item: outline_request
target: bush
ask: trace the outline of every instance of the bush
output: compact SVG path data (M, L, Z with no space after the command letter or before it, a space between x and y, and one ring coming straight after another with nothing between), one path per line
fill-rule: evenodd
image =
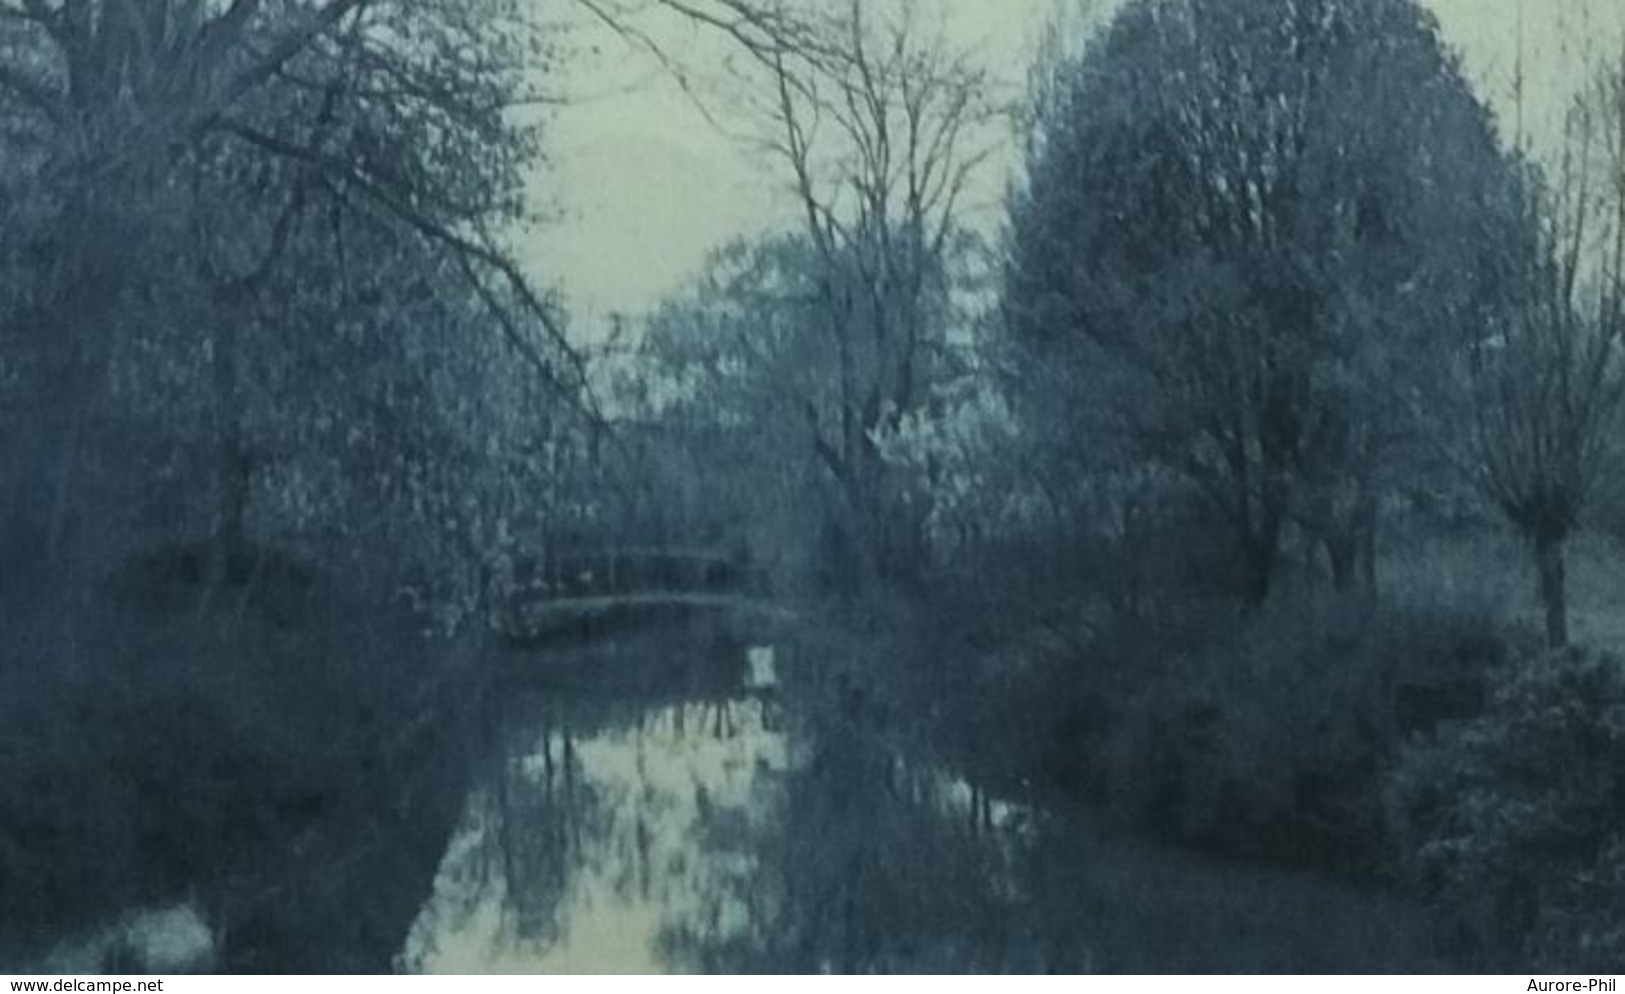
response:
M297 851L312 851L312 839L361 834L389 811L402 777L416 774L395 744L420 712L425 680L433 674L430 650L409 620L344 594L312 570L279 569L256 585L234 584L207 601L159 556L148 556L99 595L73 627L80 644L76 667L58 666L44 637L10 642L0 652L0 770L0 960L37 955L48 942L135 908L194 900L227 920L241 896L288 884ZM49 623L24 616L22 628L50 631Z
M1497 967L1559 972L1616 972L1625 964L1625 686L1617 659L1573 650L1527 658L1499 671L1488 711L1476 720L1447 727L1406 747L1387 780L1387 810L1410 880L1437 905L1457 939L1478 955L1506 959Z
M1113 807L1140 826L1204 850L1292 866L1317 866L1361 876L1386 875L1391 861L1383 814L1382 774L1406 730L1399 707L1406 689L1473 685L1506 656L1507 642L1491 619L1471 610L1378 608L1357 600L1335 599L1312 605L1297 605L1186 633L1182 643L1148 647L1143 632L1131 639L1103 639L1096 647L1097 665L1117 670L1108 698L1116 714L1099 755L1093 757Z

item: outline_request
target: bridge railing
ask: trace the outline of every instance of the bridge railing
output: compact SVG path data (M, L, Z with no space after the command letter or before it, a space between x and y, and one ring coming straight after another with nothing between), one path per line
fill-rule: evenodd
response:
M745 598L766 588L765 580L743 555L704 550L643 548L520 560L504 593L499 599L492 625L512 635L528 636L540 628L568 623L573 613L587 616L616 611L711 606L723 603L728 598Z
M712 553L638 549L591 555L555 557L550 560L521 562L515 570L512 585L514 593L531 599L546 598L556 599L598 597L655 592L720 592L744 589L757 581L749 564L743 557Z

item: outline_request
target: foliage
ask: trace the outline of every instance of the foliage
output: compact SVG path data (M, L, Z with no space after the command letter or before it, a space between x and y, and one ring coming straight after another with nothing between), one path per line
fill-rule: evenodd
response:
M8 438L8 520L44 528L48 566L69 586L90 584L134 549L117 536L136 536L145 547L212 536L223 560L253 539L365 561L368 581L392 589L426 566L436 573L436 608L455 624L469 620L479 558L491 556L498 536L520 527L513 491L535 480L536 460L524 444L554 432L579 385L549 309L508 259L498 240L523 219L522 189L538 155L538 129L508 112L529 95L528 68L546 57L548 41L509 0L401 5L334 0L220 5L168 1L7 5L0 40L12 68L0 81L0 117L17 135L7 187L6 289L0 293L0 318L14 375L0 383L35 446ZM160 507L161 526L144 534L129 510ZM383 576L378 550L388 547L401 572ZM44 502L29 491L48 480Z
M1625 681L1615 658L1575 649L1520 658L1500 671L1488 712L1476 720L1447 727L1407 747L1387 779L1388 809L1409 876L1435 903L1442 915L1479 954L1494 957L1501 967L1552 972L1613 972L1625 961L1625 903L1620 902L1625 849L1621 828L1625 807Z
M813 256L803 240L786 237L734 244L714 254L694 284L662 305L650 319L637 365L629 371L627 433L637 447L651 492L645 503L663 519L661 530L749 543L755 558L793 589L827 565L824 543L839 498L817 471L812 454L817 438L815 414L839 403L835 363L821 335L813 292Z
M516 115L553 44L517 1L0 0L0 400L8 430L0 442L0 611L11 626L0 656L7 781L0 831L1 930L7 943L190 889L247 937L249 891L284 913L294 884L388 814L450 750L408 756L396 746L457 713L457 694L423 702L451 639L475 626L490 570L550 512L529 501L554 447L577 444L587 420L578 369L549 303L509 258L505 241L526 221L523 192L540 159L538 117Z
M1377 623L1360 608L1334 605L1326 609L1257 619L1229 638L1208 629L1199 644L1182 653L1165 645L1157 650L1173 657L1138 661L1153 670L1122 696L1117 717L1098 758L1110 802L1132 820L1171 837L1210 850L1296 866L1336 865L1347 873L1381 873L1384 848L1377 775L1398 737L1390 693L1400 674L1423 679L1426 668L1447 669L1457 654L1474 653L1472 628L1447 617L1410 619L1401 612ZM1468 657L1469 666L1485 666L1492 660ZM1370 634L1379 625L1388 635Z
M1494 241L1500 218L1485 206L1508 180L1484 109L1467 87L1430 18L1408 0L1353 4L1145 0L1125 6L1101 35L1041 74L1024 181L1010 201L1010 253L1004 303L1031 388L1025 396L1032 431L1054 430L1059 448L1094 440L1096 474L1157 464L1204 496L1229 534L1247 597L1266 598L1284 535L1294 525L1325 545L1339 583L1349 582L1362 532L1369 532L1395 441L1436 426L1406 419L1434 371L1412 360L1420 343L1451 330L1423 317L1422 304L1473 300L1486 277L1473 246Z
M1001 635L984 665L938 674L913 693L942 699L943 741L1000 742L998 753L966 749L965 765L989 781L1100 802L1128 824L1192 849L1286 867L1327 869L1365 879L1390 877L1394 870L1383 809L1381 777L1411 727L1474 708L1486 672L1506 659L1512 641L1484 602L1417 597L1378 606L1348 596L1302 601L1243 616L1230 603L1187 604L1180 615L1138 619L1114 614L1086 633L1043 625L1022 636ZM949 634L931 658L969 647ZM1423 712L1405 706L1412 688L1422 688ZM1441 706L1427 696L1436 687L1446 693Z
M94 664L75 674L43 672L29 651L41 646L28 616L16 616L16 636L0 656L0 718L9 730L0 751L8 776L0 794L0 957L42 953L55 939L128 908L191 900L229 934L227 959L264 956L284 966L374 957L367 968L378 969L394 949L309 943L305 949L259 949L249 922L340 921L290 895L312 875L324 878L328 893L356 894L360 840L369 836L386 860L413 851L364 916L345 909L344 922L377 924L404 913L396 891L422 872L416 841L433 836L433 807L411 797L457 797L457 785L434 781L453 763L425 762L421 751L431 736L450 730L479 687L466 682L459 694L422 695L450 671L404 616L333 590L327 579L288 566L274 593L199 615L195 607L156 622L152 603L119 600L79 626L85 654ZM375 840L402 803L422 822L409 830L393 825L382 848ZM150 577L128 587L129 594L151 595Z
M870 393L860 446L867 469L862 494L852 488L857 481L830 470L830 459L843 463L830 426L843 421L854 390L852 376L876 377L894 361L851 351L832 336L825 292L831 279L839 279L842 297L867 293L856 274L869 264L844 247L827 256L805 237L789 235L736 243L714 254L696 282L664 303L648 323L638 361L624 387L623 423L643 462L651 509L686 534L746 537L759 556L799 587L811 576L852 587L852 516L873 514L872 499L899 513L891 525L916 531L915 539L948 539L955 530L977 526L982 516L974 503L997 489L986 482L986 462L1010 434L985 377L978 375L976 346L955 312L932 291L932 315L920 321L909 356L909 397ZM957 287L972 267L973 243L965 240L940 247L938 277ZM930 547L911 540L910 571L924 566ZM827 270L834 258L846 274L835 278Z

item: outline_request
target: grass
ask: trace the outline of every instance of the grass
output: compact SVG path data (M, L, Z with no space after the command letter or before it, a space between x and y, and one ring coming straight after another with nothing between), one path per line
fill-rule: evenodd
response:
M1415 534L1390 542L1382 562L1383 587L1391 599L1399 601L1476 601L1510 628L1531 634L1542 630L1544 620L1531 553L1526 543L1501 528L1486 528L1475 532L1448 534ZM1581 531L1570 540L1567 550L1567 582L1572 643L1617 654L1625 654L1625 550L1619 539L1597 530Z

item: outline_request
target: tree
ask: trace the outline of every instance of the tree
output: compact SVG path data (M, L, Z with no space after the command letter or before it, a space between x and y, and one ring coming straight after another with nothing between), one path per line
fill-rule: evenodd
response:
M876 443L926 402L928 386L950 347L956 291L964 277L968 234L961 217L966 191L990 150L988 128L995 112L985 101L988 80L967 59L921 25L907 3L889 17L871 15L855 0L837 13L809 23L808 34L792 50L771 52L771 102L763 109L772 133L767 146L787 168L801 212L818 318L835 365L832 403L806 406L814 450L834 487L848 572L858 583L866 576L906 577L922 559L923 502L903 500Z
M1515 135L1525 178L1516 198L1505 205L1521 236L1501 243L1499 293L1465 352L1463 364L1472 415L1468 468L1475 481L1533 548L1547 641L1554 648L1566 646L1569 636L1564 545L1581 523L1599 483L1613 469L1625 392L1625 278L1625 58L1624 54L1578 95L1568 111L1552 168L1535 167L1526 135Z
M632 378L621 432L638 446L653 490L649 501L686 534L722 544L746 543L759 563L793 586L840 568L828 536L845 521L843 509L827 495L826 472L815 453L819 427L808 411L834 411L839 403L839 365L827 341L827 328L816 283L817 255L805 241L790 235L732 244L714 253L697 281L663 303L647 322L635 366L625 372Z
M541 393L571 404L585 397L581 371L550 306L507 255L503 239L524 218L522 191L538 152L538 131L511 112L531 96L528 74L548 43L512 0L404 4L366 0L231 0L3 0L0 4L0 114L22 173L9 175L7 193L37 203L4 248L16 276L0 300L0 323L13 330L36 368L18 381L49 401L36 415L42 450L56 463L50 560L62 568L91 538L74 539L69 499L98 490L109 509L126 503L78 479L85 441L145 426L144 438L171 464L200 444L212 453L207 520L214 584L243 547L251 496L293 498L275 488L314 471L309 445L337 437L351 477L398 493L392 504L440 530L451 517L472 527L463 478L428 472L452 450L479 453L484 462L517 457L517 412L486 407L471 420L469 398L507 399L547 421L532 392L513 383L519 369ZM123 451L103 462L153 477ZM274 509L285 521L310 512L309 502ZM330 513L351 515L372 503L361 500Z
M1492 220L1460 180L1465 175L1497 183L1497 150L1487 113L1473 97L1428 16L1409 0L1350 3L1333 0L1137 0L1040 87L1025 179L1012 198L1006 300L1011 329L1036 383L1071 410L1075 445L1120 448L1127 459L1159 462L1205 499L1232 538L1244 597L1257 604L1268 597L1284 536L1293 525L1326 549L1339 586L1352 584L1357 549L1371 544L1384 453L1418 425L1395 414L1412 406L1397 402L1426 392L1430 373L1410 359L1430 333L1420 301L1473 299L1485 277L1473 254L1493 233Z
M877 577L907 580L921 562L929 494L913 493L888 467L877 443L923 406L964 303L960 298L972 249L964 214L968 192L1000 137L990 81L965 50L954 48L911 0L874 4L850 0L838 5L772 0L662 0L646 5L613 0L577 0L593 15L664 64L713 119L717 117L682 58L661 43L642 16L652 11L722 34L745 58L730 61L732 91L796 200L824 345L835 364L833 399L802 411L835 515L830 526L850 591Z

